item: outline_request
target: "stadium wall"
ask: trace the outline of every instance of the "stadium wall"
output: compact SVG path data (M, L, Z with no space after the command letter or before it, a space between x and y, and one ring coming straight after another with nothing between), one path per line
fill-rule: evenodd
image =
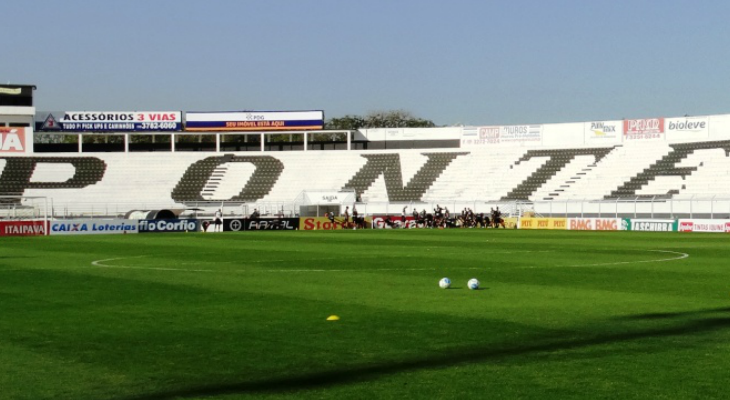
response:
M547 124L463 127L461 134L461 148L488 147L505 147L552 148L601 145L601 146L635 142L650 142L681 143L712 140L730 140L730 115L722 114L720 115L648 118Z
M104 153L34 153L32 128L3 128L0 150L0 195L23 196L47 196L66 211L87 203L95 207L119 203L123 213L131 209L174 208L192 202L234 202L252 205L267 203L298 213L294 199L304 190L355 190L361 203L367 203L369 213L388 213L405 205L422 209L438 202L449 202L455 211L465 207L484 210L501 202L534 202L538 214L590 217L622 216L645 217L689 215L705 212L710 219L719 213L730 213L730 164L730 115L640 119L553 124L434 128L371 129L355 132L355 139L384 143L459 143L460 150L444 146L434 150L416 149L329 151ZM697 198L713 199L700 207L679 202ZM662 200L656 209L653 202L650 210L637 200ZM605 206L620 197L634 200L633 204L615 201L613 210ZM724 204L714 203L716 199L728 200Z

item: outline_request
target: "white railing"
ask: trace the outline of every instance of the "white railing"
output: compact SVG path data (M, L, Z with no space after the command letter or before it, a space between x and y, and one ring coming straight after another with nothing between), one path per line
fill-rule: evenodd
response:
M423 210L430 213L438 206L449 210L452 215L460 213L466 207L477 213L490 213L492 208L499 207L505 217L520 217L526 213L548 217L589 217L670 218L693 218L730 219L730 196L715 195L711 197L697 197L677 199L647 198L636 197L607 200L593 200L511 201L494 201L472 200L432 202L363 202L340 205L340 212L344 212L345 206L349 206L351 211L354 205L361 215L387 214L400 215L405 207L408 215L413 213L414 207L419 213ZM273 216L294 217L299 216L301 203L293 202L264 202L248 203L219 201L187 203L183 204L171 202L143 203L100 203L80 202L59 204L48 198L48 215L54 218L120 218L134 210L158 210L165 209L178 210L186 216L212 217L215 211L220 209L225 217L238 217L250 215L255 209L263 216ZM28 215L37 215L42 212L40 207L22 207L5 204L0 210L3 217L24 217Z
M589 200L545 201L533 202L532 206L535 213L542 216L569 217L606 217L655 218L665 218L669 219L682 218L730 218L730 196L715 195L711 197L693 197L680 199L644 198L637 197L595 201Z

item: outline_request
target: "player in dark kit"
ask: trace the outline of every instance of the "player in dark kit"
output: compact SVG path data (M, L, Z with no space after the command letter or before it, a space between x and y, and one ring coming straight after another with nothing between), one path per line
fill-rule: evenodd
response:
M384 221L383 220L384 228L387 227L394 229L397 227L395 223L391 219L389 215L386 215Z
M327 218L330 222L330 230L334 230L335 228L335 216L334 212L325 212L325 218Z
M506 227L504 221L501 217L502 214L498 206L493 212L493 219L494 227L499 229L499 225L506 229Z
M214 221L214 231L217 232L222 231L222 213L221 209L219 209L215 212Z

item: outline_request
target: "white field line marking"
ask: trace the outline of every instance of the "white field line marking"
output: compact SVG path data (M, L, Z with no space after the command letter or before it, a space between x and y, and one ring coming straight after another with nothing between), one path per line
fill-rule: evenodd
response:
M529 253L548 253L555 252L555 250L517 250L513 251L490 251L489 254L508 254ZM451 249L447 246L439 246L441 247L429 248L424 249L429 250ZM459 254L463 253L463 251L450 251L452 252L443 251L446 253Z
M382 271L435 271L435 268L415 268L405 269L389 268L364 270L340 269L295 269L249 270L216 270L194 269L165 268L161 267L142 267L119 265L109 265L104 263L106 262L136 258L140 258L145 256L139 256L137 257L131 257L115 258L93 261L91 264L98 267L105 268L132 269L166 271L199 272L359 272Z
M532 266L516 267L519 268L525 269L546 268L558 268L573 267L577 268L580 267L603 266L617 265L632 264L644 263L663 262L674 261L688 258L689 254L685 253L672 251L662 250L645 250L643 251L668 253L680 255L677 257L667 258L647 260L631 261L613 262L603 263L581 264L569 265L539 266Z
M676 254L680 256L678 257L666 258L650 260L634 261L613 262L607 263L584 264L578 265L568 265L568 267L574 267L597 266L617 265L628 264L642 263L659 262L663 262L679 260L684 259L689 257L689 254L679 252L663 250L647 250L645 251Z
M91 265L102 268L130 269L164 271L193 272L226 272L230 273L265 272L270 273L293 272L369 272L392 271L436 271L436 268L386 268L362 270L352 269L280 269L258 270L254 269L240 270L221 270L199 269L190 269L155 267L144 267L106 264L106 262L146 257L144 256L139 256L135 257L127 257L115 258L93 261ZM688 258L690 254L664 250L645 250L652 252L658 252L676 254L680 256L676 257L649 260L629 261L602 263L549 266L534 266L516 267L519 268L531 268L580 267L601 266L631 264L674 261ZM489 269L484 267L459 267L455 268L448 268L451 270L478 270ZM533 251L536 252L554 252L552 251ZM278 261L280 260L268 260L263 262ZM281 260L284 261L293 261L291 260Z
M165 268L159 267L137 267L133 266L113 265L109 265L104 263L119 260L124 260L136 258L141 258L146 256L137 256L135 257L131 257L113 258L93 261L91 264L98 267L105 268L130 269L150 270L167 271L199 272L215 272L215 270L191 269Z
M380 256L368 256L364 257L341 257L310 259L304 259L296 260L298 259L288 260L281 259L271 260L242 261L226 261L214 262L214 264L254 264L269 263L292 262L324 261L340 260L344 260L351 259L349 260L368 258L380 258ZM199 264L201 263L187 262L179 263L177 265L184 265Z
M294 269L288 270L284 269L274 270L244 270L224 271L220 272L273 272L271 273L280 272L364 272L387 271L436 271L436 268L411 268L407 269L389 268L384 268L380 269L369 269L365 270L347 269Z
M270 263L293 262L323 261L356 260L378 258L382 258L382 256L360 256L356 257L335 257L327 258L305 259L282 259L266 260L244 261L219 261L213 263L215 264L257 264ZM555 252L555 250L540 250L538 251L526 250L524 251L501 251L491 252L488 254L506 254L529 253L548 253ZM199 262L183 262L176 265L191 265L200 264ZM458 253L460 254L463 252L442 252L454 254ZM428 248L425 250L433 250L432 248ZM104 262L109 260L100 260ZM334 270L326 270L330 272Z

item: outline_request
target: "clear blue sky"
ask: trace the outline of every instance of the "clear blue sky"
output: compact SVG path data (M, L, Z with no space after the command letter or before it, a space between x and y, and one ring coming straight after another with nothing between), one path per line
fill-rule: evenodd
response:
M196 1L188 0L63 1L3 0L1 4L0 81L36 84L37 110L181 110L185 111L325 109L326 118L377 110L404 109L442 125L461 123L471 125L578 121L730 112L730 2L717 0L511 0L495 1L375 0L367 1L325 0Z

